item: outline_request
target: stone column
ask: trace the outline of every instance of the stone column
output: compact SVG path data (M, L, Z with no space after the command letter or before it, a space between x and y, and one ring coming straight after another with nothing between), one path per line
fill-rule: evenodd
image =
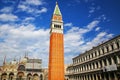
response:
M99 74L100 80L102 80L102 78L101 74Z
M120 60L119 56L115 56L117 57L118 64L120 64Z
M111 60L112 64L116 64L115 63L112 57L111 56Z
M9 75L6 75L6 80L9 80Z
M104 47L104 52L107 53L107 50L105 46Z
M95 61L94 66L95 64L95 70L97 67L97 65Z
M108 74L109 80L111 80L111 76L109 72Z
M88 75L84 75L86 76L86 79L84 80L88 80Z
M114 49L117 49L117 45L114 41L113 45Z
M86 80L85 75L84 76L84 80Z
M88 64L88 70L90 70L90 64Z
M102 80L107 80L106 77L105 73L104 75L104 79Z
M91 75L89 75L89 80L93 80L91 78Z
M98 50L97 49L96 51L97 57L99 54Z
M98 80L98 74L96 74L96 80Z
M98 61L98 65L99 69L101 66L100 65L100 61Z
M91 68L93 71L93 63L91 63Z
M95 52L93 52L93 57L95 57Z
M93 73L92 76L92 80L95 80L94 75Z
M116 73L114 73L114 74L115 79L113 80L118 80Z
M85 71L85 67L83 65L83 73Z
M106 59L107 67L109 64L109 63L108 59Z
M103 52L101 48L100 49L100 54L103 54Z
M102 61L102 67L104 67L105 66L104 61L103 59Z
M16 80L17 78L16 74L13 78L13 80Z
M81 79L84 80L84 76L81 76Z
M108 44L108 48L110 52L112 49L110 44Z

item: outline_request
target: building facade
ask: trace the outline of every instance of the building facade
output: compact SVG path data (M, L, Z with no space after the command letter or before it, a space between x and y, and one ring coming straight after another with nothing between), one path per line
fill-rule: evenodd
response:
M97 46L92 48L91 50L84 52L84 53L77 56L73 58L73 63L67 67L67 74L68 80L120 80L120 35L116 37Z
M49 65L48 69L49 67L48 74L48 80L64 80L64 41L63 37L64 39L63 35L64 37L63 32L63 24L62 15L58 6L58 3L56 3L56 4L52 18L51 24L50 35L50 42L49 57Z
M40 59L30 59L27 57L25 57L18 62L15 60L11 61L13 62L8 63L4 62L3 64L4 65L0 67L0 80L44 80L44 70L42 68L42 60Z

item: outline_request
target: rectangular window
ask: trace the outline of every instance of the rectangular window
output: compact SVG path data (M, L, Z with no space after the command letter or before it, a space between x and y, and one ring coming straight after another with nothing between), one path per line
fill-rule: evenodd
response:
M61 26L62 25L58 25L54 24L54 28L59 28L60 30Z

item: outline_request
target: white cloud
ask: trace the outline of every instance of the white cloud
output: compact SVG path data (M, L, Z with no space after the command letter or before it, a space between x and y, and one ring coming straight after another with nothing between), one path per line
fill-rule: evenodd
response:
M19 59L19 57L24 55L27 50L29 57L34 58L41 58L43 62L43 66L46 67L47 67L48 63L49 47L49 29L40 29L36 30L36 28L33 24L21 25L11 25L5 24L7 25L0 25L0 53L2 53L0 57L0 61L4 61L3 60L4 55L7 55L7 60L13 60L13 57L17 57L15 58ZM84 35L88 33L89 32L94 31L95 27L99 24L99 21L92 21L92 22L82 28L76 27L70 27L70 28L64 35L64 39L65 57L65 62L66 64L71 63L73 57L76 56L81 53L93 47L94 46L98 45L100 42L105 41L112 37L113 35L114 34L109 34L106 32L101 32L98 34L93 38L89 40L89 41L84 38ZM28 18L28 20L31 19L33 18ZM9 56L10 55L12 56Z
M98 27L94 30L97 31L101 30L100 29L100 27Z
M68 23L64 24L64 27L68 26L69 27L73 26L73 24L71 23Z
M88 24L87 28L91 30L92 29L98 25L99 21L97 20L96 20L92 21L92 22Z
M36 19L33 17L26 17L24 20L25 22L34 21Z
M26 4L33 5L42 5L44 3L40 0L26 0Z
M37 7L32 7L24 5L20 5L18 6L19 10L19 11L23 11L27 13L29 13L35 15L39 15L43 13L46 13L47 12L47 8L43 7L41 9L35 8Z
M90 49L94 46L96 46L102 42L107 40L113 37L113 34L110 34L106 32L101 32L96 35L96 36L91 39L88 39L90 40L84 38L84 35L92 31L92 30L95 31L92 29L96 29L95 26L96 28L99 23L99 21L92 21L92 22L88 24L88 25L83 28L75 27L71 27L71 29L67 31L67 33L63 36L65 36L64 41L65 41L64 44L65 42L64 48L65 46L65 60L66 64L71 63L72 59L70 59L80 54L81 53L85 52L85 51Z
M0 14L0 21L15 21L19 18L15 15L11 14Z
M43 7L41 8L43 9L38 10L37 13L43 13L47 12L47 8Z
M98 34L97 35L93 40L87 42L86 45L83 46L87 49L85 50L87 50L91 49L93 46L97 46L97 45L102 43L100 42L104 42L113 37L113 34L109 34L106 32L101 32ZM109 37L109 35L110 35L110 36Z
M97 20L93 21L86 26L84 27L86 28L72 27L71 26L71 30L70 28L64 36L65 36L64 42L65 40L65 53L78 53L81 51L79 49L82 44L85 44L84 36L83 35L93 30L95 26L96 27L98 25L99 21L95 21Z
M24 26L26 25L19 25L21 26L17 25L18 26L12 25L8 25L9 24L5 25L1 25L0 28L0 40L4 40L0 42L0 53L2 53L0 60L0 62L2 58L5 54L7 55L9 59L11 59L16 56L17 56L18 59L20 55L21 56L24 55L25 52L28 51L31 58L42 58L44 63L46 63L48 59L46 59L44 58L48 56L48 52L49 48L48 50L49 46L48 48L49 38L49 29L43 29L35 30L35 26L31 24ZM44 64L45 67L48 64ZM11 54L11 56L8 55Z
M103 21L107 21L108 20L105 14L102 15L95 19L97 19Z
M90 7L89 13L94 13L95 11L95 7Z
M0 10L0 12L7 13L11 13L13 9L11 8L13 7L4 7L4 8Z
M29 7L25 5L20 4L19 6L18 4L18 8L22 11L26 11Z
M21 1L18 6L18 12L22 11L30 14L33 14L34 16L39 15L43 13L46 13L47 12L47 8L46 8L40 5L44 5L42 4L45 3L40 0L26 0L25 2ZM31 5L32 5L32 6L31 7Z

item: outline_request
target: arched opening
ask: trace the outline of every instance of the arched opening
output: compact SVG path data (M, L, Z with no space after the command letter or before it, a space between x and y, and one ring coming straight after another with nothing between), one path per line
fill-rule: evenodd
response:
M33 80L39 80L39 78L38 74L34 74L33 76Z
M104 55L105 51L104 53L104 48L102 48L102 52Z
M18 70L19 71L25 71L25 66L23 65L19 65Z
M107 45L106 47L107 53L109 50L108 46Z
M104 65L107 66L106 60L104 59L103 58Z
M32 80L32 74L30 73L28 74L27 75L27 80Z
M24 73L22 72L18 72L17 76L17 80L24 80Z
M120 48L119 42L116 42L117 48Z
M114 50L114 47L112 43L111 45L111 49Z
M3 73L1 76L1 80L7 80L7 73Z
M9 75L9 80L13 80L14 76L14 73L11 72Z
M111 58L108 58L108 62L110 66L112 63Z
M98 69L98 62L96 62L96 66Z

